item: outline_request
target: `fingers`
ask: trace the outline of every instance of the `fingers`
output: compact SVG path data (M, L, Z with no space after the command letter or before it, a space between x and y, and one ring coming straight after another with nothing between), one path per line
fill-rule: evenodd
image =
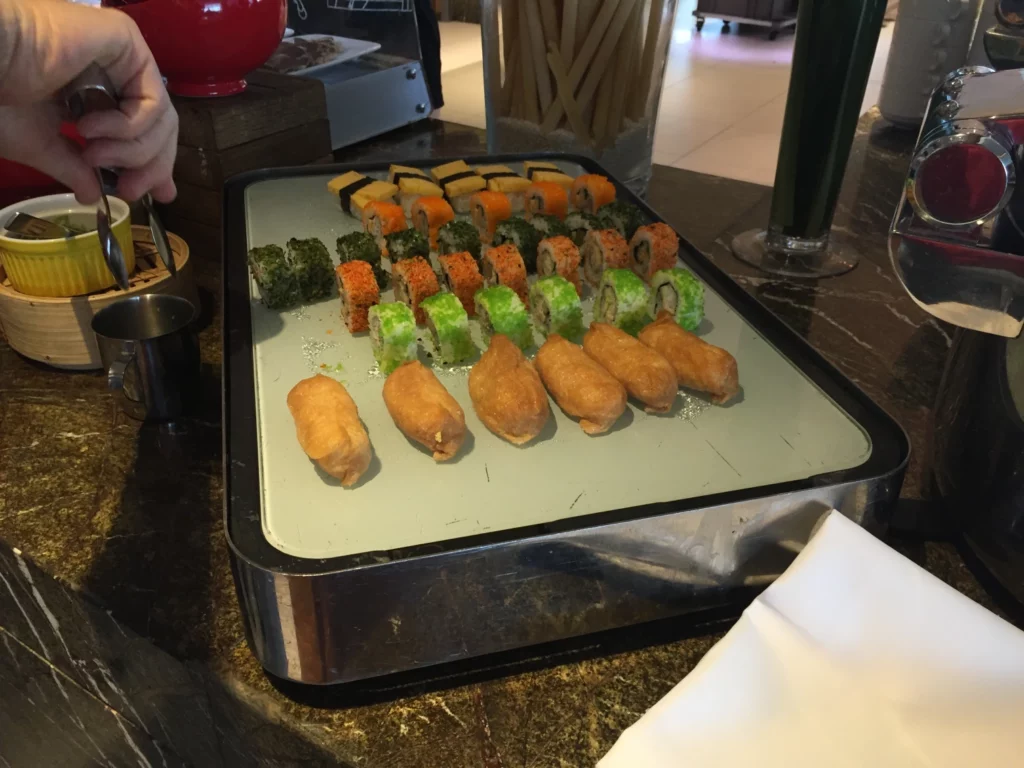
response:
M46 151L32 158L32 166L71 189L80 203L91 204L100 199L100 187L94 169L82 157L77 146L62 137L58 137L53 143L49 144Z

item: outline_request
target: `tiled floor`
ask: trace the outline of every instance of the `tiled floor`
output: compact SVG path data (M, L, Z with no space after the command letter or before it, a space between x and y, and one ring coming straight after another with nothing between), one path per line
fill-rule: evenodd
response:
M769 185L773 183L791 62L793 34L784 32L776 41L768 41L764 31L753 27L722 33L722 22L708 19L702 32L696 33L692 13L696 0L681 0L674 26L655 136L654 162L716 175ZM453 22L441 24L443 83L446 104L437 116L465 124L485 128L482 60L479 26ZM863 111L876 103L894 26L883 28L863 105Z

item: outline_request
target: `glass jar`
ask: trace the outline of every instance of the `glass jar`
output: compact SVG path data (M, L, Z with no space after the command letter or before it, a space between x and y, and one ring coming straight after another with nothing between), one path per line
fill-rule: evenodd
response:
M644 194L650 179L655 125L677 0L481 0L488 142L490 153L557 151L591 156L638 194Z

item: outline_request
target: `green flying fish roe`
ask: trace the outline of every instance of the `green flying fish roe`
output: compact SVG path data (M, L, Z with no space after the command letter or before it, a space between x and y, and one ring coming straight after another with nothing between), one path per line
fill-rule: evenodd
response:
M582 247L586 234L593 229L600 229L604 228L600 219L596 215L581 211L574 211L567 215L564 223L570 231L570 236L575 244L579 247Z
M303 299L309 301L327 297L333 294L335 286L334 267L329 253L323 242L317 238L300 239L292 238L287 242L288 259L293 271Z
M469 252L475 260L479 261L481 257L481 244L479 232L473 224L468 221L455 219L441 226L438 232L438 244L441 255L463 252Z
M347 263L351 261L364 261L370 264L380 291L386 289L390 280L390 274L383 269L381 250L374 237L365 231L358 231L338 238L336 242L336 249L340 263Z
M275 244L249 249L248 260L251 273L259 289L262 301L268 307L274 309L283 309L298 303L301 298L299 286L283 249Z
M390 259L393 263L418 256L429 259L430 246L426 237L416 229L410 228L386 235L385 240Z
M535 325L546 336L554 332L567 339L578 338L583 332L581 303L575 288L569 281L558 275L552 275L537 280L530 289L530 302Z
M595 320L609 323L635 336L641 330L648 320L648 306L650 291L642 279L628 269L604 270L594 311Z
M601 228L613 228L618 230L628 242L632 238L638 228L646 223L644 215L638 207L625 201L614 201L601 207L597 213L597 217L601 224Z
M435 349L439 360L444 363L454 363L463 361L473 356L475 348L471 339L467 313L459 299L452 293L438 293L422 301L420 305L427 317L427 324L432 333Z
M516 293L506 286L493 286L477 291L474 296L477 315L481 320L481 326L484 332L485 340L489 343L492 334L503 334L524 351L533 344L533 336L525 306Z
M537 250L539 243L543 236L532 224L521 217L512 217L498 224L493 239L493 245L498 246L511 243L517 247L523 259L527 272L532 274L536 272L537 264Z
M535 214L530 222L533 227L541 233L542 240L544 238L559 236L572 236L569 227L560 219L556 216L548 214Z
M373 353L380 369L384 374L389 374L405 362L415 360L417 356L416 326L413 311L404 303L394 302L374 305L369 309L368 316Z
M650 313L652 317L657 317L658 312L663 309L669 311L677 324L689 331L695 331L702 321L704 314L704 286L690 271L682 268L675 268L667 270L660 270L653 275L651 282L652 292L650 300Z

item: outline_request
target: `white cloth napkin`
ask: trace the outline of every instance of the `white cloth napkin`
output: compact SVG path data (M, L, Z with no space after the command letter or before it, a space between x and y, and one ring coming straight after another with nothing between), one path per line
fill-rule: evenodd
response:
M623 734L598 768L825 767L914 768L918 766L1024 767L1024 633L941 582L835 511L831 512L791 567L746 610L740 620L684 680Z

